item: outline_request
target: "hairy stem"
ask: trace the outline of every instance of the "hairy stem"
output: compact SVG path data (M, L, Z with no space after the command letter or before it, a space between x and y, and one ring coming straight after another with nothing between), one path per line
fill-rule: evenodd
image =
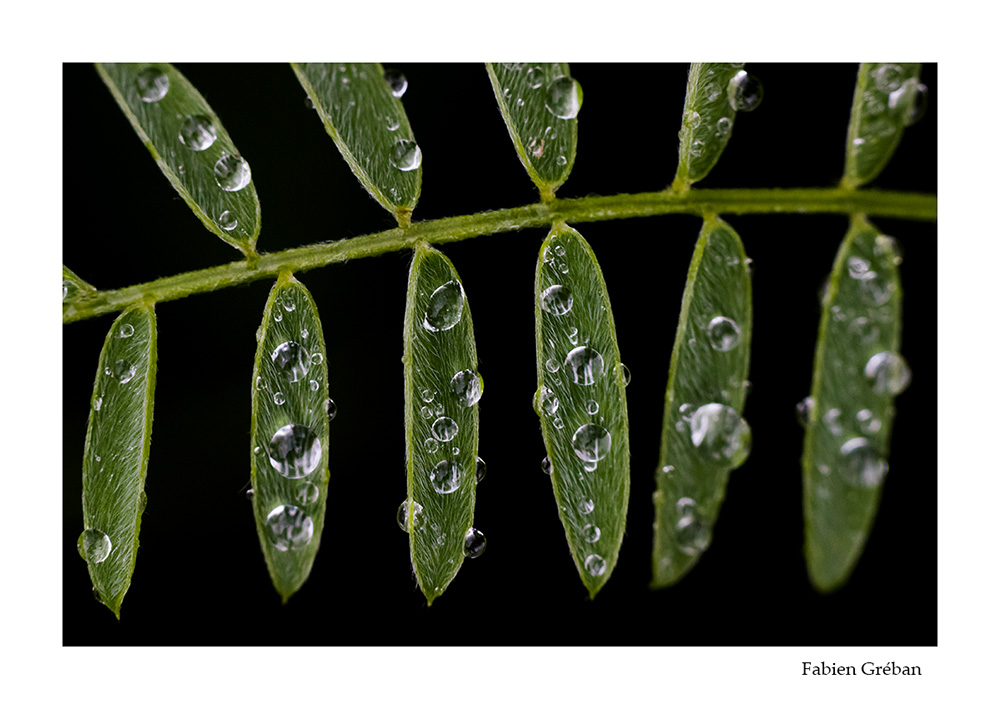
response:
M320 243L265 255L252 262L241 261L164 278L116 290L98 291L81 300L64 306L62 322L67 323L115 312L140 302L164 302L261 279L274 278L280 271L303 271L341 262L415 247L419 243L446 243L485 235L535 227L547 227L556 220L578 223L670 214L707 214L842 213L936 221L937 205L936 195L868 190L856 191L837 187L804 189L693 189L683 192L667 191L557 200L513 208L414 223L410 226L339 241Z

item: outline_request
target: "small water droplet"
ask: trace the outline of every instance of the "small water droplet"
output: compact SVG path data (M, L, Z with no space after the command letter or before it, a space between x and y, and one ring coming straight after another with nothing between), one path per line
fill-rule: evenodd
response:
M387 130L391 132L397 131L400 125L398 120L395 116L391 115L387 115L385 118L386 126Z
M318 390L320 386L319 382L316 380L310 380L309 384L310 386L311 391L318 391Z
M123 338L127 338L131 337L134 333L134 327L130 324L123 324L120 328L119 333L119 337Z
M533 66L526 71L526 78L529 88L533 90L540 88L543 84L545 80L544 69L540 66Z
M585 541L589 543L595 543L601 538L601 531L599 527L593 524L586 524L582 530L582 534Z
M432 425L432 433L437 440L444 442L452 440L458 432L458 424L451 418L442 416L436 419Z
M420 410L421 415L424 419L428 419L432 417L433 413L429 407L423 406Z
M252 500L254 496L254 490L251 488L246 490L245 494L245 498L248 500Z
M585 405L587 413L593 415L598 413L599 409L599 405L597 401L591 399L587 401Z
M336 417L337 413L337 406L332 398L328 398L325 403L325 409L327 414L328 420L332 420Z
M281 302L283 308L288 312L294 312L296 309L296 305L294 301L289 299L287 299Z
M279 371L291 382L297 382L305 378L310 366L310 360L304 347L294 340L289 340L276 347L271 356L272 364Z
M732 319L722 316L715 316L709 323L706 329L710 344L714 350L722 352L730 351L739 345L741 340L741 329Z
M814 419L815 405L815 399L811 396L807 396L796 405L796 412L799 423L805 428Z
M453 492L459 488L462 477L462 471L458 464L454 462L446 460L441 460L433 469L430 474L430 478L433 488L440 494L448 494Z
M555 116L562 119L572 119L577 116L583 101L583 92L578 82L570 77L566 76L557 76L547 87L545 106Z
M887 259L897 266L901 264L903 260L901 247L896 239L890 236L884 235L877 235L875 242L874 253L879 256Z
M295 498L298 503L303 504L310 504L315 502L318 500L320 493L318 486L311 482L306 481L295 491Z
M246 187L251 181L251 173L249 165L242 157L234 155L224 155L215 163L214 170L216 182L224 191L231 192L239 191Z
M124 384L132 380L137 372L136 367L123 359L115 360L114 365L106 366L105 370L105 374L109 376L113 376L119 383Z
M95 528L88 528L79 535L77 542L77 547L79 555L86 561L95 564L101 563L107 559L112 549L112 544L107 534L100 530Z
M422 160L422 153L420 148L414 141L407 139L399 139L392 148L390 159L391 164L401 171L406 172L414 170L420 167Z
M873 415L871 411L867 409L862 409L856 413L856 419L861 429L864 433L873 434L878 432L881 428L881 421Z
M690 497L682 497L677 500L675 505L678 516L683 517L694 513L696 506L694 499Z
M599 554L591 554L586 559L584 565L587 572L592 576L600 576L604 574L606 570L606 562Z
M423 401L428 403L434 400L436 393L432 390L428 388L424 388L421 393L421 398Z
M572 309L573 303L573 295L571 289L567 286L557 284L546 288L542 293L539 299L539 303L542 308L553 315L561 316L567 314Z
M395 69L389 69L384 70L384 78L393 96L400 99L405 93L408 87L408 82L403 73Z
M872 381L873 391L877 393L887 393L894 396L904 391L910 383L912 376L911 371L904 358L893 352L884 351L873 355L867 362L864 369L865 376Z
M843 427L840 422L840 417L841 411L837 408L830 408L824 413L823 418L824 425L831 434L837 436L843 434Z
M312 354L310 358L310 362L315 365L321 364L324 360L323 353L317 352Z
M273 312L273 318L275 322L281 322L283 319L283 314L280 310L276 309Z
M745 461L750 452L751 433L748 425L733 408L717 403L709 403L698 408L691 416L691 441L703 455L714 460L725 460L733 467L738 467Z
M619 363L618 368L623 384L626 388L630 384L631 380L631 375L630 371L627 366L623 363Z
M95 411L100 411L102 407L103 401L103 396L101 396L94 400L94 407Z
M570 327L568 333L568 338L575 347L578 343L578 329L575 327Z
M546 369L551 373L555 373L559 371L561 365L554 359L550 358L546 360L545 365Z
M755 110L761 103L763 92L762 85L758 79L750 75L744 70L740 70L733 76L728 85L727 93L729 103L733 110L747 112Z
M314 525L312 518L302 509L293 505L280 505L271 510L266 519L266 529L270 542L280 551L298 550L307 547L313 537Z
M150 67L139 73L136 80L136 84L140 99L145 102L150 103L159 101L167 95L170 83L169 78L163 71L154 67Z
M432 332L436 332L450 329L459 323L464 310L465 298L464 289L459 281L453 279L435 289L431 295L424 315L423 324L424 328Z
M470 369L466 369L456 373L452 379L450 385L453 393L466 407L470 407L476 404L481 398L483 389L482 380L478 373Z
M259 391L267 389L267 385L263 377L259 376L256 379L256 389Z
M311 110L315 110L315 106L312 100L309 96L306 96L304 100L304 104L306 108Z
M554 415L558 409L560 404L559 399L553 391L544 385L539 389L538 398L538 404L542 412L544 412L550 415Z
M845 481L852 485L860 487L871 488L878 486L882 481L887 471L888 465L878 454L867 438L859 437L848 440L841 447L840 452L844 459L844 463L838 466L838 470Z
M273 396L273 400L276 405L283 405L286 401L285 397L283 393L279 391L280 392L275 392Z
M881 64L872 70L871 75L877 89L884 93L889 93L898 89L902 83L903 71L902 67L896 64L885 63L887 64Z
M222 229L226 231L232 231L238 224L238 220L234 214L229 210L225 210L220 214L217 222Z
M722 117L716 122L715 137L726 137L731 133L733 122L729 117Z
M301 478L313 472L318 466L322 458L322 445L320 440L308 427L298 424L289 424L280 428L271 439L268 450L268 454L271 466L282 476L293 479Z
M471 526L464 535L464 545L463 552L466 558L476 558L482 555L485 550L487 542L485 537L482 532Z
M564 363L570 372L573 382L582 386L589 386L594 384L598 377L604 375L604 360L602 355L596 350L588 346L580 346L570 351L567 355Z
M408 533L409 522L408 515L412 508L412 524L414 529L421 529L424 523L423 508L421 504L417 502L411 502L405 499L399 506L397 510L397 523L401 530Z
M585 516L591 514L595 507L593 500L588 498L580 501L577 508L580 514Z
M541 468L543 472L547 475L552 475L552 465L550 460L547 456L542 459L541 464Z
M678 543L682 552L689 556L694 556L704 551L709 546L709 528L693 513L680 518L675 527Z
M674 466L670 465L666 465L662 467L661 472L664 475L670 480L673 476L674 470L675 470Z
M194 151L203 151L210 147L216 142L217 132L211 117L204 115L188 115L181 125L178 137L182 144Z
M253 450L254 454L260 454L262 450L262 447L260 446L255 446L255 447Z

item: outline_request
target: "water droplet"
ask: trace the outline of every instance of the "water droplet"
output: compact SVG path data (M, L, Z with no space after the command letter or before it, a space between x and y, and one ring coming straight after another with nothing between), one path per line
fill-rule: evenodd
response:
M552 475L552 465L550 460L547 456L542 459L541 464L541 468L543 472L547 475Z
M877 393L887 393L894 396L899 394L907 388L912 378L911 371L904 358L894 352L879 352L871 357L865 365L864 372L867 378L873 381L873 391Z
M407 139L400 139L393 145L390 161L393 166L402 171L406 172L414 170L420 167L422 160L422 153L420 148L414 141Z
M575 327L570 327L568 333L568 338L575 347L578 343L578 329Z
M254 454L260 454L262 450L262 447L260 446L255 446L255 447L253 450Z
M902 250L897 240L891 236L883 235L877 235L875 242L874 253L879 256L886 258L895 265L899 265L903 262L902 254Z
M526 71L526 78L529 88L533 90L541 87L545 80L544 69L540 66L533 66Z
M552 285L544 290L540 296L539 303L542 308L553 315L561 316L567 314L572 309L573 303L573 295L571 290L568 286L558 285Z
M412 507L412 522L414 530L422 528L424 521L422 513L423 508L420 503L404 500L399 506L397 510L397 523L401 530L408 533L409 522L408 515Z
M728 86L728 101L733 110L747 112L752 111L760 105L763 93L762 86L758 79L750 75L745 70L740 70L731 79Z
M256 389L259 391L267 389L267 385L263 377L259 376L256 379Z
M325 403L325 409L329 420L333 420L337 414L337 406L332 398L328 398Z
M887 471L888 465L878 454L867 438L859 437L848 440L842 445L840 451L845 460L843 465L838 466L838 470L845 481L852 485L861 487L872 488L878 486L882 481Z
M234 155L224 155L215 163L214 170L216 182L225 191L232 192L242 190L251 182L251 172L248 163L241 157Z
M896 64L881 64L872 71L871 76L875 83L876 88L883 93L889 93L898 89L902 83L903 71L902 67Z
M453 393L466 407L470 407L476 404L481 398L483 389L482 384L482 380L478 373L470 369L466 369L456 373L452 379L450 385Z
M680 549L686 555L693 556L704 551L709 546L709 529L695 514L688 514L678 521L675 528Z
M903 83L901 87L890 94L888 105L891 110L899 109L905 111L903 122L905 126L910 126L917 122L925 115L928 105L928 87L914 78L912 78Z
M393 96L400 99L405 93L408 87L408 83L406 78L403 73L395 69L385 69L384 76L386 82Z
M482 532L471 526L464 535L464 546L463 553L468 558L476 558L482 555L485 550L487 542L485 537Z
M676 501L675 505L678 516L681 517L687 516L694 513L696 506L694 499L690 497L682 497Z
M460 281L452 280L435 289L429 299L429 303L423 319L423 325L425 329L434 332L451 329L460 321L464 308L465 294Z
M553 426L557 429L561 429L564 427L564 423L560 417L555 417L552 422Z
M426 388L421 391L421 397L423 401L428 403L432 401L436 394L433 390Z
M280 392L275 392L273 396L273 400L276 405L283 405L286 401L285 397L283 393L279 391Z
M432 485L437 492L441 494L448 494L457 490L460 485L462 477L462 471L458 464L454 462L446 460L441 460L430 473L430 478Z
M591 514L595 507L593 500L588 498L580 501L578 505L578 510L580 514L585 516Z
M387 115L385 118L386 126L387 130L391 132L398 130L400 124L398 120L395 116L391 115Z
M588 423L579 427L572 437L572 446L577 456L585 462L595 462L604 458L610 450L612 441L610 433L602 426L592 423Z
M452 440L458 432L458 424L451 418L442 416L436 419L432 425L432 433L437 440L444 442Z
M550 83L547 89L545 106L555 116L562 119L574 119L577 115L583 102L583 92L578 82L567 76L558 76Z
M310 542L313 536L314 526L312 518L300 508L293 505L280 505L271 510L266 519L266 530L270 541L280 551L298 550L306 547Z
M741 340L741 329L732 319L722 316L716 316L708 323L707 332L710 344L714 350L722 352L730 351L739 345Z
M625 364L620 362L618 365L618 369L624 386L626 387L630 384L631 378L631 374L629 369Z
M311 391L318 391L318 390L320 386L318 381L316 380L310 380L309 384L310 386Z
M105 368L105 375L112 376L120 383L125 384L133 379L137 371L135 366L123 359L119 359L114 362L114 364Z
M550 358L546 360L545 365L546 369L551 373L555 373L559 371L561 365L554 359Z
M666 465L661 469L661 473L669 479L673 477L674 470L675 470L674 466L670 465Z
M306 96L304 100L304 104L306 108L311 110L315 110L315 106L312 100L309 96Z
M282 307L288 312L294 312L296 309L296 303L292 300L288 299L281 302Z
M724 460L734 467L740 466L749 454L751 439L751 434L749 426L736 410L719 403L709 403L698 408L691 416L691 441L703 455L714 460Z
M550 389L543 385L538 392L538 405L541 411L553 416L559 408L560 402L555 393Z
M78 538L77 545L78 553L85 561L96 564L105 561L108 557L112 549L112 545L109 536L102 531L94 528L88 528L81 533Z
M310 504L315 502L318 500L320 493L318 486L312 483L307 481L298 488L295 493L295 498L298 503L303 504Z
M425 419L432 418L433 414L430 408L426 406L422 406L420 410L421 416Z
M246 490L245 494L245 498L248 500L252 500L254 496L254 490L251 488Z
M715 137L726 137L731 133L733 122L729 117L721 117L716 124Z
M270 441L268 452L271 466L284 477L295 479L304 477L314 471L322 460L322 445L320 440L308 427L298 424L289 424L279 428Z
M862 431L866 433L873 434L878 432L881 428L881 421L873 415L871 411L867 409L862 409L856 413L856 419Z
M567 158L563 155L559 155L556 159L556 164L560 166L563 166L567 164Z
M696 140L692 142L690 148L690 152L693 157L699 157L703 154L704 150L704 141Z
M291 382L298 382L304 378L310 367L310 360L306 351L298 342L291 340L281 344L272 352L271 359L274 366Z
M187 147L194 151L203 151L213 145L217 137L217 133L211 117L204 115L189 115L184 119L179 132L179 140Z
M599 554L591 554L586 559L584 565L587 572L592 576L600 576L604 574L606 570L606 562Z
M94 407L95 411L100 411L103 403L103 397L101 396L94 400Z
M867 260L857 256L852 256L848 258L848 271L851 277L855 279L862 280L873 278L876 274L870 270L870 264Z
M587 413L593 415L598 413L599 409L599 404L594 400L588 400L585 405Z
M814 419L815 405L815 399L811 396L807 396L796 405L796 412L799 423L805 428Z
M154 67L150 67L140 72L136 80L136 84L140 99L145 102L149 103L156 102L165 97L169 90L170 81L168 76L160 70Z
M276 309L273 312L273 318L275 322L281 322L283 319L283 314L280 310Z
M598 351L588 346L580 346L570 351L567 355L564 363L570 371L573 382L582 386L589 386L594 384L597 378L604 374L604 359Z
M226 231L232 231L238 224L238 218L227 209L220 214L217 222L222 229Z
M824 413L823 418L824 425L831 434L836 436L843 434L843 427L840 422L839 418L841 413L838 408L830 408Z
M601 532L600 528L593 524L588 524L582 528L582 534L585 541L589 543L595 543L601 538Z

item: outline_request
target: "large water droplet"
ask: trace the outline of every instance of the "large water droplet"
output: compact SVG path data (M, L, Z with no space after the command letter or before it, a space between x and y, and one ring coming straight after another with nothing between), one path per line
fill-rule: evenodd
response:
M841 447L840 452L844 459L842 465L838 466L838 470L845 481L852 485L861 487L872 488L878 486L882 481L887 471L887 464L878 454L867 438L859 437L848 440Z
M307 481L300 486L295 492L295 498L298 503L303 504L310 504L316 502L318 499L320 494L319 487L313 483Z
M408 515L412 507L412 522L414 530L422 528L424 522L424 518L422 514L423 508L421 504L417 502L411 502L405 499L399 506L397 510L397 523L402 531L409 533L409 522Z
M432 433L437 440L444 442L452 440L458 432L458 425L454 420L448 417L439 417L432 423Z
M582 532L584 540L589 543L595 543L601 538L601 532L600 528L593 524L588 524L583 528Z
M866 377L873 381L873 390L877 393L887 393L894 396L899 394L906 389L911 380L911 371L904 358L895 353L886 351L878 353L870 358L866 364L864 370Z
M604 360L602 355L596 350L588 346L581 346L571 350L567 355L564 363L571 375L573 382L582 386L589 386L594 384L597 378L604 374Z
M169 78L165 73L155 67L150 67L139 73L136 80L136 84L140 99L145 102L149 103L159 101L167 95L170 83Z
M751 439L750 428L735 409L719 403L709 403L698 408L691 416L691 441L705 457L715 460L724 460L734 467L741 465L749 454Z
M238 191L246 187L251 182L251 173L249 165L242 157L235 155L224 155L215 163L214 170L216 182L223 190L230 192Z
M485 477L487 468L485 461L481 457L477 457L476 466L476 480L477 484L482 481Z
M600 576L604 574L606 570L606 562L599 554L591 554L586 559L584 565L587 572L592 576Z
M571 119L577 116L583 101L583 90L577 81L567 76L558 76L547 87L545 106L555 116L562 119Z
M414 170L420 167L422 160L422 153L420 148L414 141L407 139L400 139L395 144L392 149L390 160L393 166L402 171L406 172Z
M123 358L115 361L112 365L105 367L105 374L113 377L123 384L128 382L133 379L137 371L136 367Z
M750 75L744 70L740 70L733 76L728 85L728 101L733 110L747 112L755 110L761 103L763 92L762 85L758 79Z
M107 559L112 549L112 545L109 536L102 531L94 528L88 528L81 533L78 538L77 545L78 553L84 560L95 564L100 563Z
M542 459L541 464L541 468L543 472L547 475L552 475L553 469L550 459L547 456Z
M559 316L566 314L572 309L573 303L573 297L571 289L567 286L559 285L552 285L544 290L539 298L540 306L549 313Z
M332 398L328 398L324 405L328 418L328 420L332 420L336 417L337 413L337 406Z
M274 435L269 444L268 453L271 466L284 477L295 479L305 477L316 469L322 459L322 445L320 440L308 427L298 424L289 424L280 428Z
M610 433L602 426L592 423L588 423L579 427L572 437L572 446L577 456L585 462L595 462L604 458L610 450L612 441Z
M217 223L224 231L232 231L238 224L238 218L230 211L225 209L219 216Z
M272 364L291 382L297 382L305 378L311 363L307 351L297 342L293 340L282 343L271 354Z
M217 131L210 116L202 115L189 115L184 119L179 132L179 138L182 144L194 151L202 151L213 145L217 137Z
M446 460L441 460L430 473L430 478L432 485L437 492L441 494L448 494L457 490L460 485L462 477L462 471L458 464L454 462Z
M429 303L423 319L423 325L425 329L434 332L451 329L460 321L464 308L465 294L460 281L452 280L435 289L429 299Z
M682 552L688 555L693 556L702 552L709 546L709 528L694 513L683 516L675 526L678 543Z
M906 81L897 89L891 92L889 96L888 106L890 110L905 111L903 118L904 125L909 126L917 122L926 112L928 101L928 88L914 77Z
M297 550L305 548L310 542L313 536L314 525L312 518L302 509L293 505L280 505L271 510L266 519L266 531L270 541L279 551Z
M456 373L452 379L450 384L453 394L467 407L471 407L479 401L482 395L482 382L478 373L470 369L466 369Z
M398 70L389 68L384 70L384 78L393 96L399 98L404 95L408 87L408 83L406 77Z
M463 553L468 558L476 558L482 555L486 547L486 540L485 535L474 527L470 527L465 534L464 539L464 544Z
M734 320L723 316L716 316L709 323L707 327L707 333L711 347L717 351L724 352L729 351L738 346L741 340L741 330Z
M558 410L560 403L559 399L553 391L544 385L538 390L537 405L540 413L544 412L550 415L554 415Z

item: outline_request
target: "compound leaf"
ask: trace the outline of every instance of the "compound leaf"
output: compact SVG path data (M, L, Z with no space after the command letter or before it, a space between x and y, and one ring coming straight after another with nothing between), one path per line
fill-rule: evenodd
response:
M78 539L78 550L87 563L95 594L118 618L123 598L130 584L135 565L141 516L146 504L144 485L149 457L156 372L156 319L152 306L137 306L122 313L114 322L102 348L92 398L83 461L83 514L85 529Z
M749 268L743 246L735 230L714 215L705 219L690 266L668 375L656 492L654 496L653 588L675 584L690 570L710 544L712 532L724 495L729 472L743 463L750 450L750 429L741 417L745 399L751 340L752 304Z
M894 411L893 398L909 383L910 373L905 361L899 356L901 295L897 266L900 259L895 243L860 216L854 218L840 249L825 292L810 396L801 407L808 417L802 458L807 566L813 586L822 591L832 591L847 580L862 552L876 513L887 467L890 434Z
M898 145L904 129L919 118L925 105L927 89L919 81L920 63L861 63L859 70L852 108L846 148L846 164L843 185L849 187L856 187L872 180L884 169Z
M98 72L163 173L206 228L249 257L255 255L255 243L260 230L260 207L248 163L242 158L218 117L202 96L178 70L169 64L117 64L96 64Z
M260 327L252 381L251 472L253 509L262 550L274 586L285 603L308 578L320 543L329 481L329 420L334 411L329 395L325 343L318 311L309 291L286 271L271 290Z
M583 101L582 87L570 76L569 65L564 63L486 63L487 69L499 107L520 160L545 199L552 199L556 191L568 177L574 164L577 140L577 114Z
M407 468L407 499L403 505L403 522L408 533L413 571L429 605L443 593L460 568L466 552L477 555L482 540L472 527L477 483L479 400L482 393L471 315L463 286L451 262L441 252L422 244L416 249L409 277L404 328L404 389Z
M570 551L583 583L593 598L609 578L615 566L624 533L629 493L629 433L625 389L628 374L622 365L608 293L596 256L578 231L557 222L544 241L537 264L535 288L536 343L538 383L535 400L547 453L546 472L550 472L559 515L565 529Z
M406 81L397 72L387 78L381 64L293 63L292 67L314 106L328 133L366 190L404 226L408 224L420 193L422 172L422 152L417 144L399 96L405 91Z

